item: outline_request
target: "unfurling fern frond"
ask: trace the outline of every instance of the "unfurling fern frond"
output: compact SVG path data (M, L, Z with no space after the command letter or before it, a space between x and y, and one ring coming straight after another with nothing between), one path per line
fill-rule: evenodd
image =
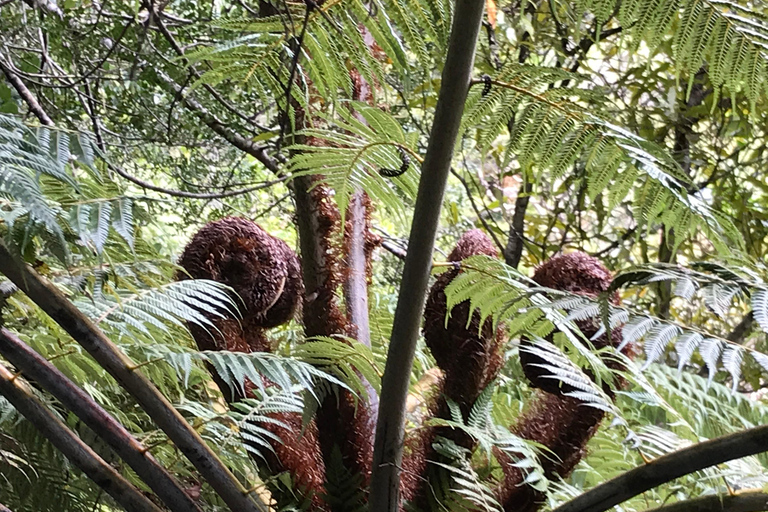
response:
M406 135L400 123L387 112L363 104L353 103L349 105L364 119L359 119L349 109L338 110L338 119L328 121L337 129L310 129L301 131L303 135L316 139L319 143L294 145L291 149L295 150L290 163L290 170L297 175L310 175L321 174L325 183L335 191L334 198L342 215L342 222L352 194L359 188L365 190L374 202L381 205L388 211L403 220L402 196L414 199L419 176L415 168L396 177L384 177L380 169L399 169L403 164L400 151L412 152L413 137Z
M661 222L678 233L694 235L701 229L723 254L730 253L732 247L742 247L742 237L731 221L696 195L688 192L688 179L670 154L663 148L599 117L571 97L582 93L580 89L549 87L552 82L574 79L572 75L556 70L514 65L501 71L490 94L484 96L477 86L470 93L464 123L465 130L479 126L479 142L481 146L490 144L514 119L507 150L516 156L522 168L549 172L548 180L562 176L581 158L584 162L585 178L590 199L601 193L609 197L611 207L621 201L634 189L631 195L636 211L635 219L639 224L649 225L653 222Z

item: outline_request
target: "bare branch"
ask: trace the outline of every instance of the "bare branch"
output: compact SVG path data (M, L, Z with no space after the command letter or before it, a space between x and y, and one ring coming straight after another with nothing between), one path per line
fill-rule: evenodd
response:
M19 259L0 240L0 272L9 278L34 302L78 342L125 389L135 398L137 402L167 435L198 470L231 509L246 512L266 512L266 506L253 501L241 484L200 436L153 384L137 369L135 364L56 288Z
M237 148L252 156L260 162L268 169L276 174L279 174L279 166L277 162L267 154L265 148L256 144L252 141L235 132L228 127L207 110L203 105L193 98L183 93L182 87L177 84L173 79L161 70L156 70L157 75L164 84L177 95L181 97L182 105L222 138Z
M114 449L116 454L121 457L173 512L201 511L199 507L168 472L162 468L142 444L137 440L107 412L52 364L32 349L9 330L2 328L0 332L0 353L29 379L54 396L68 409L75 413L85 424Z
M127 510L139 512L163 512L159 508L140 492L99 456L75 434L69 430L63 422L43 405L33 394L26 383L0 363L0 393L38 430L77 467Z
M574 499L556 508L553 512L603 512L629 499L655 487L691 473L732 460L760 453L768 450L768 424L693 445L658 458L595 487Z
M39 120L44 125L53 127L54 123L44 110L35 97L21 80L3 60L2 56L0 56L0 70L2 70L10 84L13 86L28 106L30 110Z

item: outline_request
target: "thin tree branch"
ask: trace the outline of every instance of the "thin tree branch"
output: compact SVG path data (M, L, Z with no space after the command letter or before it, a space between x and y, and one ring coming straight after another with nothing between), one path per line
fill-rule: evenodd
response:
M216 199L242 195L255 191L271 187L287 180L290 176L286 175L274 180L261 183L252 187L225 192L213 193L196 193L164 188L152 184L128 173L120 167L107 162L109 169L126 179L143 188L176 197L181 197L195 199Z
M660 485L694 472L732 460L768 451L768 424L717 438L682 449L656 459L597 486L572 500L556 508L553 512L602 512L631 498Z
M506 246L504 249L504 256L506 264L514 268L517 268L521 259L524 243L524 224L526 211L529 203L532 186L530 182L526 179L520 185L515 203L515 207Z
M231 509L244 512L266 512L268 507L252 500L241 484L199 435L172 405L142 373L135 369L135 364L56 288L19 259L0 240L0 272L9 278L34 302L78 342L125 389L135 398L138 403L196 468Z
M122 458L173 512L188 512L201 510L179 484L154 458L141 443L137 440L106 411L51 363L41 356L9 330L2 328L0 332L0 353L26 377L54 396L68 409L75 413L85 424L114 449L115 453Z
M139 512L161 512L163 511L142 494L97 454L76 435L68 429L64 423L41 403L33 394L25 383L0 363L0 393L38 430L79 469L127 510Z
M449 44L432 128L422 170L409 240L409 249L406 257L382 386L379 416L377 425L369 502L371 512L395 512L399 510L399 480L403 451L405 408L416 343L418 338L432 262L432 256L442 203L455 145L469 87L478 35L482 19L484 3L479 0L457 0Z
M768 494L761 491L744 491L736 494L724 495L708 495L693 499L678 502L645 511L646 512L759 512L768 511Z
M155 17L155 22L159 30L176 53L180 57L183 64L188 67L193 76L199 80L202 76L194 67L185 56L185 52L175 39L162 20L162 16L158 16L157 11ZM224 98L210 84L203 82L202 86L212 97L229 111L248 123L253 123L253 119L247 116L241 112L233 105ZM152 7L148 2L143 2L148 9ZM161 14L167 15L165 12Z
M28 106L30 110L38 119L44 125L53 127L54 123L44 110L35 97L17 75L12 71L10 67L3 62L2 56L0 56L0 70L2 70L10 84L13 86Z
M407 251L387 240L384 240L381 245L385 249L399 259L404 260L407 255Z
M222 138L237 148L252 156L260 162L269 170L276 174L279 174L279 166L277 162L266 153L266 149L256 144L252 141L235 132L228 127L207 110L203 105L193 98L182 93L182 88L169 76L161 70L156 70L156 73L162 82L176 94L181 96L182 105Z
M728 340L738 343L742 343L747 334L751 331L755 323L754 315L752 311L746 314L733 330L727 336Z

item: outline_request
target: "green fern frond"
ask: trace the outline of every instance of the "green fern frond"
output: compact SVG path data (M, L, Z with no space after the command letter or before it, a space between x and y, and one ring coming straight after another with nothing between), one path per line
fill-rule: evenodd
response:
M360 188L366 191L376 204L381 204L388 212L403 220L403 197L411 199L415 197L419 175L417 165L410 165L402 175L389 178L380 173L380 169L400 169L404 164L399 149L415 156L412 146L415 138L406 135L400 123L388 113L364 104L354 102L349 104L350 109L343 108L339 110L337 119L327 119L336 129L308 129L301 132L304 136L313 137L323 142L319 145L298 144L289 148L294 152L288 168L296 175L312 175L321 174L325 183L334 190L334 198L342 215L342 222L352 194ZM353 114L353 109L362 119Z
M206 315L212 315L222 318L239 316L238 303L231 293L231 289L215 281L203 280L184 280L132 293L119 289L101 287L101 293L95 294L91 300L80 298L75 301L76 306L98 324L102 323L122 335L130 336L134 333L140 333L152 339L152 329L165 333L169 332L169 326L184 328L187 321L206 329L215 330L215 326Z
M742 237L729 219L713 209L697 195L687 192L688 179L675 161L665 149L599 117L571 97L579 94L579 88L554 89L549 86L557 80L572 79L572 75L546 68L513 65L510 69L502 70L490 93L484 96L478 87L470 92L463 124L466 131L479 125L479 146L485 147L505 130L510 119L515 120L508 142L508 150L516 155L521 168L550 172L546 179L541 175L538 180L557 178L569 171L579 158L584 158L585 178L591 199L602 192L611 198L610 208L628 195L634 184L633 200L637 222L646 226L658 221L679 233L694 235L701 229L723 254L730 254L731 247L742 248Z
M359 396L364 398L368 393L367 382L376 393L380 392L382 371L378 367L371 349L355 340L348 338L338 339L326 337L314 337L299 345L292 351L292 356L304 362L325 370L343 382Z
M291 427L271 415L283 413L302 414L304 402L300 394L302 387L293 389L273 388L266 388L254 391L254 396L232 404L229 414L235 420L236 428L245 443L246 450L264 459L264 450L274 452L273 443L283 443L280 437L262 425L267 424L275 425L287 429Z

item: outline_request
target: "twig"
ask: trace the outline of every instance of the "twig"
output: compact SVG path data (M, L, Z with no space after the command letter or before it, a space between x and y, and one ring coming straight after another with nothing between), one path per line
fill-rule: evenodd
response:
M47 360L41 356L10 331L3 328L0 332L0 353L26 377L54 396L68 409L75 413L85 424L114 449L116 454L121 457L173 512L188 512L201 510L175 479L163 468L157 462L141 443L135 438L106 411Z
M161 512L163 511L142 494L77 436L67 428L63 422L43 405L33 394L26 383L0 364L0 393L38 430L77 467L127 510L139 512Z
M377 425L369 502L371 512L395 512L399 510L399 481L403 450L405 409L416 344L419 333L432 261L432 256L444 193L467 95L484 4L477 0L457 0L449 44L432 128L422 170L409 239L409 249L406 257L382 385L380 409Z
M140 372L130 370L134 363L55 287L41 277L7 248L4 242L0 241L0 272L10 279L34 302L78 342L125 389L130 393L142 408L168 436L231 509L246 512L267 512L267 507L250 499L242 485L192 427L160 392L149 379Z

